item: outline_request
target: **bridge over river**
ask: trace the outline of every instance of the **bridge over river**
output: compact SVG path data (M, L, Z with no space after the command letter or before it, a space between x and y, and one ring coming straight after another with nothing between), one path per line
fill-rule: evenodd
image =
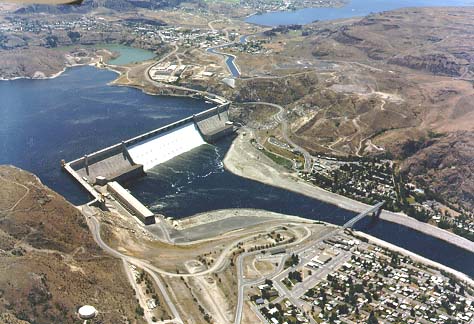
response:
M369 209L359 214L347 222L343 225L343 228L351 228L359 221L363 218L373 213L373 217L375 218L379 218L382 210L381 206L382 207L386 201L382 201L373 206Z

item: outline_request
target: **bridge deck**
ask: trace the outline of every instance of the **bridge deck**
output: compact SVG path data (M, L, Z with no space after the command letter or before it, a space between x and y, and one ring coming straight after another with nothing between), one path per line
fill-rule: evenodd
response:
M359 214L347 222L343 225L343 228L350 228L355 225L358 221L370 214L377 211L378 210L382 207L385 202L386 201L382 201L373 206L369 209Z

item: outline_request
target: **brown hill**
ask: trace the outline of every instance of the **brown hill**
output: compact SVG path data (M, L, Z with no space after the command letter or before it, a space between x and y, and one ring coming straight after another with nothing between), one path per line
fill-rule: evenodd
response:
M445 200L470 207L474 206L474 185L471 178L474 153L471 143L474 130L474 60L473 8L409 8L374 14L361 18L319 22L304 26L301 32L277 32L265 39L263 55L239 55L240 65L244 77L236 83L234 101L270 101L287 107L292 140L314 154L322 153L341 156L382 154L400 161L410 156L402 169L419 181L428 185ZM416 152L403 152L411 142L423 142L426 138L434 142L418 147Z
M46 187L34 175L10 166L0 166L0 323L24 323L20 319L30 323L80 323L76 315L77 308L85 304L95 305L99 312L96 322L111 323L140 323L143 321L135 318L136 298L133 290L129 284L120 261L104 254L94 242L83 217L79 211L62 197Z
M429 184L429 188L438 194L469 209L474 206L474 132L457 132L438 139L421 149L405 160L402 165L402 169L419 182Z

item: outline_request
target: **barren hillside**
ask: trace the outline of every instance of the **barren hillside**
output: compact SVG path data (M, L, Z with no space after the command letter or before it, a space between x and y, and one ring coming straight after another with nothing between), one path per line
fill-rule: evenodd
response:
M41 184L38 178L31 174L13 167L0 166L0 322L13 323L25 323L17 320L23 320L29 323L79 323L75 313L77 308L85 304L94 305L100 313L95 323L142 323L135 316L136 299L123 270L121 262L106 255L97 247L80 212L63 198Z
M242 69L248 76L237 83L235 101L268 101L283 105L288 109L293 140L314 154L321 153L336 155L359 155L384 154L400 160L413 155L404 165L403 169L420 181L433 182L434 190L446 198L473 206L474 184L470 176L466 176L467 161L474 159L474 152L467 148L474 128L474 59L473 8L409 8L340 21L317 22L303 27L300 32L276 28L271 37L265 37L263 55L242 55ZM403 147L410 141L421 141L434 138L433 144L418 152L403 153ZM448 168L445 162L432 166L433 154L450 161Z

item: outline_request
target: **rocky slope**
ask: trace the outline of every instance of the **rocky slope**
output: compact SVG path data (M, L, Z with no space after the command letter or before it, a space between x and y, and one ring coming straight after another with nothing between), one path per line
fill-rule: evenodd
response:
M66 59L64 52L56 51L44 48L36 48L32 49L27 49L4 51L0 51L0 76L4 79L10 79L19 77L36 78L49 77L63 70L66 65Z
M405 160L402 165L402 170L419 182L427 184L429 188L438 194L469 209L474 208L474 132L456 132L440 138L421 149Z
M98 309L99 315L94 323L142 323L135 315L136 301L135 295L123 271L121 262L106 255L96 245L80 212L63 198L40 183L39 179L27 172L8 166L0 166L0 322L13 323L78 323L76 312L77 308L85 304L92 304Z
M376 61L409 68L440 75L472 77L474 58L474 52L471 45L474 41L472 30L472 8L410 8L370 15L358 21L337 26L317 25L307 33L312 33L313 56L324 58L335 57L368 61Z
M403 171L411 175L414 180L431 184L433 190L448 201L474 206L474 186L471 166L474 156L472 145L474 129L474 39L472 18L474 8L411 8L373 14L366 17L335 21L319 22L302 27L301 33L276 33L264 41L262 55L242 55L246 60L240 67L246 77L237 82L234 101L268 101L284 105L288 110L293 141L315 154L322 153L334 155L357 155L384 154L395 159L408 159L403 165ZM425 138L431 140L408 154L402 150ZM237 63L245 61L239 56ZM243 119L246 114L238 112Z

